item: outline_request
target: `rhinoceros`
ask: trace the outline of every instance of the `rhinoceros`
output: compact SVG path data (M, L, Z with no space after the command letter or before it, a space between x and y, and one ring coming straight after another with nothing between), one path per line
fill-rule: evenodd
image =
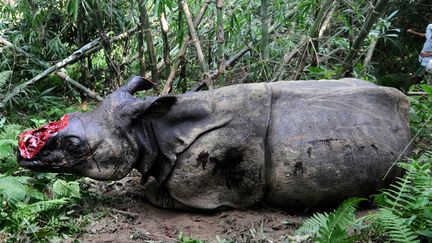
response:
M144 194L152 204L165 208L215 209L228 207L243 208L262 202L273 207L284 208L300 208L330 205L352 196L368 196L394 179L399 172L393 169L383 180L389 168L399 157L407 155L410 135L407 117L409 103L404 95L394 88L380 87L365 81L353 79L240 84L207 91L138 99L132 94L147 87L145 79L135 76L125 85L106 97L100 106L89 112L68 114L60 121L20 135L18 160L20 165L31 170L72 173L100 180L117 180L123 178L134 168L142 174L142 181L146 182L149 177L154 177Z

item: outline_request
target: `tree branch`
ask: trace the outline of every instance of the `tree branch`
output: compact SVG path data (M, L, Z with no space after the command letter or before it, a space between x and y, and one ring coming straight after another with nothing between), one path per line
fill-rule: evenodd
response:
M103 101L103 98L101 97L95 92L89 89L73 79L68 76L64 70L61 70L54 73L62 79L74 86L83 92L89 95L89 97L93 98L99 101ZM49 66L47 63L38 59L33 55L29 53L26 52L20 48L14 45L2 37L0 37L0 44L11 47L12 48L17 52L25 56L30 60L36 64L44 68L48 68ZM5 104L14 96L8 96L3 99L2 103ZM10 92L14 94L14 91Z
M85 45L76 51L66 58L56 64L49 67L44 71L38 75L31 79L23 83L16 86L13 90L10 95L4 98L2 102L4 104L8 102L15 95L21 92L24 88L33 84L41 80L47 76L67 66L76 62L81 59L98 51L103 48L101 38L97 38L97 39ZM136 27L114 37L109 40L111 43L125 38L133 34L137 31Z

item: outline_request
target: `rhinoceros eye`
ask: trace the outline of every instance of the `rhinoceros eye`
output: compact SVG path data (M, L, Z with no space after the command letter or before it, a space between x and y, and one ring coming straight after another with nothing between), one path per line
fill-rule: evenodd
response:
M66 137L64 141L64 145L67 151L71 153L73 155L80 155L83 153L84 153L85 148L84 144L80 138L72 136L70 137Z

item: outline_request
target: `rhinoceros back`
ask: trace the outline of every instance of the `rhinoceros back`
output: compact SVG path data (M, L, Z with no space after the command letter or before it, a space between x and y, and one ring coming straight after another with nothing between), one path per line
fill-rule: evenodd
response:
M265 200L272 205L284 207L304 207L331 204L351 196L367 196L396 176L394 170L384 182L383 177L392 164L405 149L411 139L407 120L408 102L405 96L396 89L377 86L364 81L348 79L339 81L293 82L279 82L270 84L272 96L271 113L267 138L266 181L267 185Z

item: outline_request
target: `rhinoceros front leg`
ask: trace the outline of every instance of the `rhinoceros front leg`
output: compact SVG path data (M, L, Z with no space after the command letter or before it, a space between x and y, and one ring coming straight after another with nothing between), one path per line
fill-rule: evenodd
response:
M172 209L191 210L192 208L186 205L179 202L170 195L167 190L164 186L161 186L155 181L146 184L145 187L146 187L144 192L145 194L145 198L153 205L160 208L168 209Z

